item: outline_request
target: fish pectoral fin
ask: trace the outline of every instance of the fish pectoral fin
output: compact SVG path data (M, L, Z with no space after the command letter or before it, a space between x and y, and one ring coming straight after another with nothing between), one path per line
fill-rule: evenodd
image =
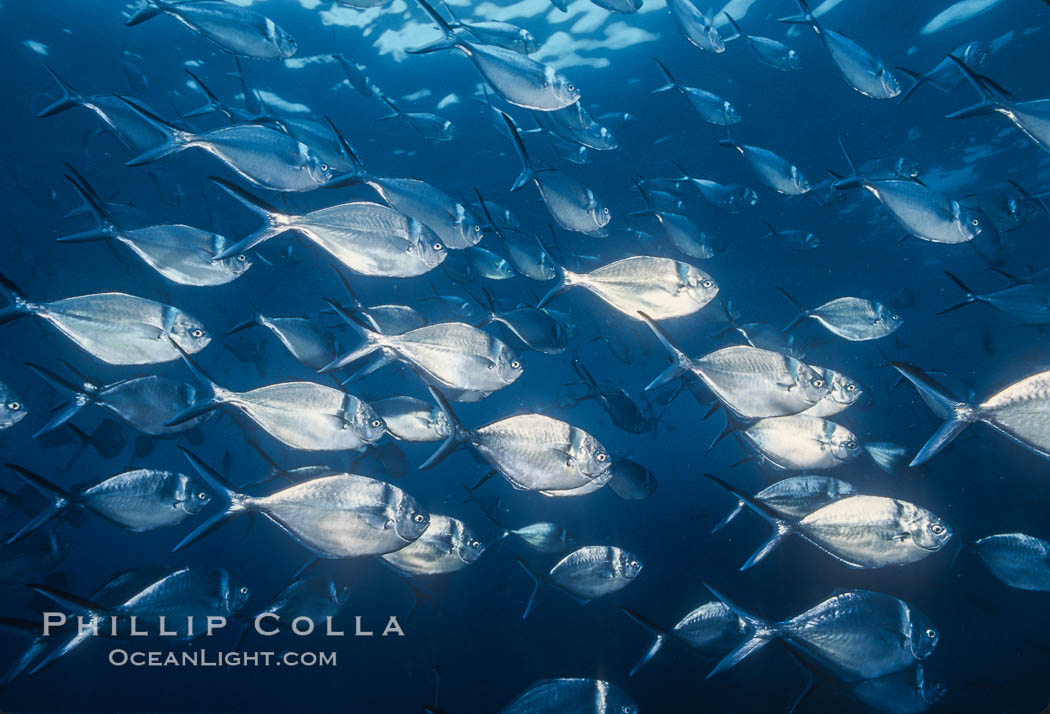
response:
M902 532L894 535L889 539L891 540L901 542L911 539L911 534L908 532Z
M383 513L369 512L365 512L360 514L361 519L365 521L369 526L381 530L388 530L394 526L393 520Z

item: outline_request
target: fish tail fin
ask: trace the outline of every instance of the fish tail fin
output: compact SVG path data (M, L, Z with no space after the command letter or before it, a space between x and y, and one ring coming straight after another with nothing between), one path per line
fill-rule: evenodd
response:
M879 468L890 474L899 474L906 466L908 461L905 447L891 442L871 442L864 445L865 450Z
M855 162L847 148L840 134L837 138L841 150L847 162L850 172L849 176L843 177L833 172L829 171L836 180L832 185L832 189L843 190L859 188L863 186L864 182Z
M442 37L422 47L406 50L407 54L423 54L442 50L451 49L462 45L461 39L457 38L452 28L437 12L426 0L416 0L419 4L443 33Z
M264 219L265 223L263 227L217 254L211 259L214 263L245 252L265 241L289 230L288 221L289 217L274 206L270 204L231 182L211 175L209 179L232 197Z
M160 144L125 162L125 166L138 166L153 162L172 154L177 153L195 144L196 136L190 132L183 130L149 111L139 104L122 96L116 95L122 100L138 115L164 134L165 138Z
M379 94L378 98L390 108L392 112L392 114L380 117L380 120L386 120L400 117L403 113L393 100L392 100L383 94Z
M650 391L670 382L686 373L692 361L674 344L666 333L653 319L643 312L639 311L638 314L649 327L673 359L673 363L652 381L644 390Z
M653 59L658 66L666 82L665 84L651 91L650 93L660 93L676 89L678 85L669 70L660 59L654 57Z
M45 62L44 67L61 90L62 96L52 103L38 112L37 116L42 118L57 114L76 106L82 105L84 101L83 97L67 82L61 78L53 68L49 64Z
M632 677L660 651L670 636L667 631L633 610L626 608L620 608L623 613L646 630L655 638L648 649L633 667L628 676Z
M119 231L114 215L108 206L91 186L79 171L69 163L64 163L70 173L64 176L70 182L99 225L96 229L57 238L61 242L72 242L96 240L115 237Z
M944 417L945 421L912 460L909 466L914 467L926 462L949 444L957 436L979 417L979 412L974 406L958 400L941 385L923 371L911 365L895 362L890 364L916 387L938 415Z
M955 63L968 82L981 96L981 101L945 116L949 119L970 117L987 114L995 111L998 104L993 94L989 89L988 84L978 75L962 60L953 54L949 54L948 58Z
M938 311L937 314L944 314L961 308L965 306L978 301L977 294L972 290L955 275L945 269L944 274L962 290L965 296L962 301L942 310Z
M370 85L370 81L360 68L355 65L350 63L342 54L334 54L333 56L340 64L350 84L362 95L367 97L374 95L375 91Z
M225 335L230 335L250 328L260 324L260 317L258 313L253 313L252 317L249 318L238 323L226 330Z
M738 504L713 528L711 533L716 533L724 528L738 516L743 510L745 506L742 502L738 502Z
M791 24L799 24L812 26L819 31L819 25L815 17L804 0L796 0L797 5L799 6L800 14L777 19L780 22Z
M73 497L59 486L27 469L10 463L4 465L31 485L50 501L47 506L14 534L5 543L10 544L22 539L48 522L69 506L73 501Z
M134 15L126 21L125 26L133 26L146 21L166 11L170 7L160 0L144 0L136 10Z
M896 66L895 69L901 74L909 78L912 82L908 89L902 93L900 97L897 101L898 106L904 103L921 85L926 83L928 79L927 75L922 75L908 68L901 66Z
M792 305L799 311L797 316L781 331L785 333L789 332L797 326L811 314L809 310L805 308L782 287L778 286L776 287Z
M726 17L726 18L735 32L737 37L744 38L746 39L747 36L742 30L735 19L726 12L724 10L722 14ZM736 38L724 38L724 42L725 41Z
M467 431L458 417L453 411L447 400L437 388L427 385L432 396L450 424L451 432L443 443L418 469L423 470L429 469L441 462L449 455L458 449L465 437Z
M184 69L185 73L190 77L194 84L205 97L205 102L201 107L182 114L183 118L193 118L209 114L217 111L222 113L232 120L233 114L230 110L198 76L188 69Z
M572 365L574 370L588 388L591 389L593 394L600 394L601 390L593 376L586 367L582 364L578 358L572 359Z
M766 228L768 232L763 238L768 238L776 236L777 232L775 228L768 221L763 219L762 222Z
M531 165L526 149L515 124L512 118L504 112L500 111L500 114L504 120L507 126L509 135L514 145L515 151L523 166L522 170L512 186L511 191L516 191L522 188L535 178L536 174Z
M31 363L25 364L45 381L60 391L67 391L73 395L73 399L67 404L41 428L35 433L33 438L36 438L64 424L82 408L89 404L97 402L96 395L97 387L78 375L82 383L78 385L41 366Z
M328 297L324 299L346 323L362 338L363 342L359 347L339 357L320 369L318 373L328 373L339 369L374 352L382 347L382 337L380 333L362 323L360 319L344 309L336 302Z
M746 506L774 526L775 530L768 540L758 550L757 549L739 570L743 571L749 569L762 560L778 546L783 539L793 531L792 526L776 512L760 501L738 489L727 482L715 476L704 473L705 477L714 482L735 496Z
M0 293L2 293L11 301L11 305L4 308L0 309L0 325L13 321L27 314L31 314L33 310L18 287L10 280L0 273Z
M516 562L528 576L532 582L532 589L523 612L522 619L526 619L531 610L544 579L535 572L521 559L517 557Z
M557 273L554 284L543 296L537 304L538 309L542 308L549 304L554 298L572 288L576 283L576 275L566 269L553 259L541 240L537 236L537 241L543 253L546 254Z
M185 537L171 551L176 552L198 540L217 528L223 523L244 513L248 512L251 499L235 490L228 482L213 469L184 447L179 447L187 459L210 489L222 500L223 509L204 522Z
M176 343L172 341L187 366L198 382L207 387L211 393L209 397L188 407L167 421L164 426L176 426L206 414L216 409L228 400L229 392L220 386Z
M705 582L705 585L715 598L728 608L739 618L747 624L751 630L750 636L723 658L707 676L709 678L734 666L770 642L779 637L779 631L769 623L746 611L722 593Z

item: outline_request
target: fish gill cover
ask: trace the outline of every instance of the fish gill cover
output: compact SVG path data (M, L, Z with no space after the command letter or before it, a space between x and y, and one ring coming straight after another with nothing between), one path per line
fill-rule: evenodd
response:
M3 175L6 239L0 243L0 501L4 522L0 559L0 709L7 711L475 712L589 714L651 712L1039 712L1050 702L1050 532L1044 515L1050 502L1050 314L1048 8L1019 0L905 3L653 0L357 0L7 3L0 9L6 41Z

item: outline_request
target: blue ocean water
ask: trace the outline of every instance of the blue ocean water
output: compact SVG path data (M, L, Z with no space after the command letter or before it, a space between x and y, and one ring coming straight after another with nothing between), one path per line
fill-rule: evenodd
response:
M785 619L844 589L868 589L899 597L937 623L940 644L923 664L927 680L947 687L930 711L1034 713L1050 701L1044 674L1050 661L1046 593L1009 589L966 551L952 564L957 545L996 533L1021 532L1048 539L1046 461L979 424L922 467L886 473L865 456L828 472L864 492L918 503L951 523L956 539L940 552L904 567L854 571L794 537L746 573L737 569L766 538L768 526L748 512L720 533L710 533L735 499L701 476L709 471L752 493L784 476L741 458L749 454L730 436L708 451L725 421L686 391L653 411L657 423L645 434L624 433L593 399L578 402L574 356L602 382L644 403L644 388L669 362L650 329L579 289L551 301L575 326L568 351L554 356L521 350L525 375L503 391L454 409L468 427L518 413L538 412L569 421L650 470L660 485L646 500L624 501L606 488L581 498L545 498L494 478L476 490L480 499L503 499L509 524L552 521L565 527L575 545L616 545L641 557L644 572L624 590L582 606L546 587L526 620L520 618L532 585L515 558L543 571L558 561L512 538L496 542L468 569L412 581L429 596L409 619L414 597L402 578L372 558L333 560L316 567L353 591L336 624L381 631L390 615L399 616L404 637L249 637L244 649L337 651L336 668L116 668L106 660L112 641L89 642L48 668L10 683L0 694L4 711L301 711L418 712L433 699L435 667L440 667L440 707L449 712L497 712L538 679L587 676L617 684L646 712L787 712L808 675L776 643L706 682L714 662L670 643L633 678L627 675L652 638L619 610L625 606L666 627L710 597L705 581L765 618ZM848 342L807 319L791 332L799 356L850 375L866 388L862 402L835 418L866 442L894 442L914 454L941 422L887 363L904 362L949 375L980 399L1050 365L1045 328L1019 324L985 304L938 315L964 297L943 270L981 292L1009 285L992 267L1023 277L1048 265L1046 213L1007 216L998 197L1040 193L1050 187L1050 156L999 115L946 119L980 97L967 83L947 92L923 85L905 103L864 97L844 83L812 29L775 22L798 9L788 0L733 1L729 10L747 31L779 39L797 50L803 69L784 73L764 65L737 39L721 54L706 53L686 42L662 1L646 0L638 13L621 15L575 0L562 12L543 0L452 4L457 17L512 21L537 37L537 57L571 78L590 116L629 111L635 122L611 126L620 144L579 166L559 159L539 134L523 135L535 165L562 170L590 188L611 211L607 238L556 231L556 257L581 272L630 255L664 255L698 265L716 278L741 323L789 324L797 314L778 286L809 307L846 295L879 300L904 317L899 331L878 341ZM81 203L62 175L73 165L130 225L185 222L238 240L259 227L259 219L207 180L212 175L234 181L284 209L305 212L352 199L378 200L364 187L279 195L251 186L205 151L187 151L148 166L125 167L131 155L86 108L37 119L35 115L59 94L44 61L82 94L132 95L172 122L201 103L183 70L189 67L232 107L243 103L231 56L166 16L127 28L124 4L3 1L2 24L7 105L2 122L6 239L0 243L0 271L34 302L116 290L175 305L208 325L213 342L194 359L219 383L235 390L315 377L262 329L222 335L257 309L275 316L307 315L336 326L322 299L346 299L321 252L290 234L269 242L246 274L225 286L189 287L169 283L119 245L56 242L55 238L90 227L88 219L62 217ZM551 244L551 217L533 186L509 191L521 168L510 142L493 127L470 62L459 53L404 54L438 35L414 1L363 12L311 0L251 3L298 40L291 61L242 60L245 73L276 115L334 121L374 175L419 178L470 202L475 188L519 217L524 231ZM0 327L0 380L18 392L30 415L0 434L2 457L66 487L95 482L131 467L190 470L180 445L242 486L266 478L270 469L244 440L249 434L284 467L324 463L350 470L357 455L296 452L229 415L207 421L191 439L151 439L148 448L131 427L106 425L103 409L84 409L71 422L98 442L78 454L75 436L31 439L65 397L32 373L27 361L58 371L62 359L98 383L151 374L193 380L181 362L118 368L93 358L39 319L25 318ZM53 526L64 550L61 563L4 585L2 616L32 620L51 605L24 585L36 581L85 597L115 572L147 564L224 568L252 590L246 613L264 607L311 555L265 519L233 521L184 551L169 551L197 523L133 534L88 513ZM677 93L649 93L664 82L652 56L666 64L680 82L724 96L742 116L731 136L788 157L815 184L849 171L836 136L860 163L873 159L917 161L925 185L986 212L1000 245L946 245L910 238L866 190L788 198L761 184L736 151L718 145L726 130L704 122ZM894 67L926 72L967 41L989 43L980 71L1020 100L1046 97L1047 9L1040 3L1002 0L980 15L928 35L919 32L949 1L883 5L842 0L819 18ZM696 177L755 187L759 203L738 214L721 213L684 188L682 212L728 247L707 261L685 258L663 239L647 241L623 229L657 230L631 180L677 175L674 161ZM405 472L367 468L415 496L428 511L461 518L491 543L501 532L463 492L489 470L464 449L429 471L417 470L438 445L401 442ZM467 298L488 289L504 308L535 303L550 287L523 276L494 282L438 268L420 278L349 277L362 304L407 304L435 316L434 293ZM347 85L332 52L348 58L405 111L436 112L456 124L452 142L430 142ZM738 342L717 302L662 325L689 356ZM423 385L408 371L389 366L347 388L368 401L401 394L430 399ZM44 505L8 470L0 483L10 494L3 531L14 532ZM798 711L869 712L840 682L822 684ZM233 626L223 635L185 645L152 638L127 650L230 649ZM801 252L769 237L762 223L814 232L820 247ZM15 631L0 638L0 668L18 659L29 640ZM229 123L214 115L187 120L200 131ZM498 102L525 129L530 111ZM339 327L343 348L355 345L353 332ZM490 230L480 245L502 252Z

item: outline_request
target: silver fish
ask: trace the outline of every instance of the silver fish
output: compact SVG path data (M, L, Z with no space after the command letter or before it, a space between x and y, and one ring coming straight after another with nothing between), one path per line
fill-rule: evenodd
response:
M764 64L778 70L785 71L800 70L802 67L800 59L795 51L783 43L767 37L755 36L744 33L736 21L726 11L722 12L736 33L738 38L742 38L759 60Z
M640 464L629 459L617 459L610 469L612 476L608 483L610 489L621 499L633 501L644 500L651 496L657 490L658 484L656 478L650 471Z
M801 413L813 407L828 395L830 386L821 372L790 356L749 346L737 346L724 348L695 359L689 357L676 347L658 325L643 315L643 318L674 360L673 364L651 382L645 390L653 390L690 371L707 385L719 400L735 413L744 418L774 417Z
M541 299L539 307L543 307L558 295L577 286L582 287L596 295L616 310L634 319L641 319L639 311L656 320L670 319L692 314L703 308L717 296L719 287L711 276L694 266L667 258L646 256L635 256L612 262L582 275L560 268L559 282Z
M896 178L872 179L861 174L856 168L851 158L840 138L840 144L852 171L851 177L836 180L832 185L835 190L863 188L874 195L895 220L908 234L931 242L953 244L971 241L986 230L985 222L979 212L968 208L913 178L905 179Z
M928 375L915 367L899 363L890 363L921 392L928 403L939 407L934 411L946 421L916 455L911 464L915 466L927 461L940 451L970 424L977 422L985 423L1027 449L1050 460L1050 371L1038 373L1015 382L978 404L961 400Z
M849 341L865 341L883 338L895 332L902 324L902 317L886 305L875 301L853 297L838 298L815 308L809 309L803 307L781 287L777 289L799 310L799 314L783 331L789 331L806 319L813 318L832 333Z
M199 395L193 385L180 381L155 375L120 380L100 386L95 384L66 364L67 368L77 377L76 383L38 365L27 363L40 377L59 390L71 393L73 398L53 416L33 437L38 437L62 425L83 408L94 405L106 409L139 431L152 436L163 436L179 433L193 428L202 422L207 416L192 419L175 426L166 426L167 422L195 403Z
M431 386L430 391L441 408L452 428L452 432L442 445L419 469L431 469L464 444L469 446L518 490L539 491L564 491L581 487L606 474L611 464L608 453L598 440L586 431L562 421L540 414L521 414L496 421L476 429L467 429L453 412L446 399Z
M465 31L480 43L501 47L527 55L533 53L539 48L535 38L528 30L506 22L489 20L484 20L465 22L458 19L447 5L445 5L450 17L449 27Z
M579 679L551 679L538 681L508 705L499 711L499 714L638 714L638 707L629 696L616 686L603 680L577 678Z
M471 42L455 34L452 28L425 0L416 0L442 32L443 37L421 48L408 50L408 54L422 54L442 50L457 49L465 54L496 93L511 104L535 110L550 111L561 109L579 101L580 94L578 89L552 67L532 59L515 51L498 46Z
M540 112L533 115L542 124L546 121L548 127L564 138L598 151L605 151L617 149L619 145L615 137L610 130L594 121L579 102L563 109L552 112Z
M395 396L372 402L372 406L382 418L390 435L396 439L415 442L435 442L445 440L451 433L451 428L444 413L438 407L426 401L406 396Z
M164 136L163 142L127 162L128 167L144 165L190 148L199 148L213 155L246 180L260 187L278 191L302 192L314 190L331 180L333 172L312 149L288 134L271 127L254 124L239 124L198 134L183 130L138 107L137 112L154 123Z
M1038 538L1020 533L1008 533L988 536L976 541L973 546L980 558L996 578L1010 587L1032 591L1050 591L1050 543Z
M736 214L757 204L759 195L750 187L734 184L722 184L706 179L697 178L690 176L679 166L675 164L678 169L682 172L682 176L671 180L677 183L688 181L694 186L702 199L712 206L720 210Z
M900 96L899 102L902 103L916 91L921 85L928 84L945 93L952 91L967 82L966 76L960 72L953 61L952 57L960 59L969 67L976 72L986 62L992 51L991 46L985 42L973 41L955 48L931 70L922 75L898 67L913 80L913 84Z
M296 620L306 617L316 628L324 625L339 613L349 598L352 589L349 585L338 587L331 575L299 576L272 599L272 601L254 615L251 622L273 625L283 619ZM236 652L247 635L254 628L245 620L237 645L233 648Z
M537 171L532 167L523 143L511 118L502 114L523 168L511 189L515 192L531 182L535 184L552 217L562 228L592 236L607 236L606 226L611 219L609 210L591 190L570 177L553 169Z
M121 637L131 637L130 624L133 616L135 630L155 634L165 629L165 636L185 641L204 634L208 629L201 625L210 616L229 618L242 609L250 594L249 588L232 580L226 570L219 569L186 568L166 575L129 596L126 600L108 606L97 602L72 601L64 593L45 586L33 586L36 592L55 601L77 615L83 621L98 624L118 623ZM89 640L94 635L91 627L81 628L37 662L30 673L35 673ZM106 603L114 602L115 592L104 597ZM127 591L123 585L117 590Z
M212 340L203 325L194 317L174 307L148 299L122 293L101 293L68 298L45 303L28 302L15 285L0 275L0 289L8 294L13 304L0 310L0 325L27 315L34 315L48 322L82 349L101 361L116 365L135 365L161 363L178 359L180 349L192 354L204 349Z
M733 148L740 152L755 173L762 182L777 192L787 195L803 195L810 191L810 183L798 168L779 155L767 149L758 146L738 144L731 137L718 141L720 145Z
M431 113L417 112L404 112L390 99L382 94L378 97L391 108L392 114L379 118L380 121L399 119L406 122L413 131L423 138L430 140L442 142L452 141L455 134L455 128L452 122L440 116Z
M207 534L223 522L247 513L260 513L279 526L300 544L321 558L341 558L382 555L402 548L418 539L430 525L429 515L414 498L400 489L387 483L359 475L344 473L318 477L261 497L239 493L223 481L217 473L184 448L185 455L211 489L221 497L223 509L183 539L173 550L180 550Z
M773 507L709 474L704 475L736 496L752 510L774 526L776 532L742 565L741 570L749 569L767 556L790 534L795 534L851 568L868 569L905 565L917 562L942 549L955 534L947 524L928 510L907 502L879 496L854 495L835 500L801 517L783 515Z
M176 425L226 406L244 415L263 430L290 448L309 451L338 451L353 450L378 441L387 432L384 422L369 404L339 389L310 382L287 382L269 385L243 392L232 391L220 386L184 355L186 364L200 382L208 388L211 396L196 402L167 422L168 426Z
M117 222L110 208L72 167L67 165L74 174L66 177L73 185L98 223L97 228L58 238L59 242L78 242L100 240L116 240L130 248L139 258L165 278L177 284L195 286L210 286L226 284L243 275L253 263L244 252L222 260L215 260L215 256L227 249L230 245L226 238L213 232L181 224L150 226L128 230Z
M859 401L865 394L864 389L860 383L846 375L828 368L810 365L814 369L823 374L825 382L829 385L829 390L824 398L802 413L817 417L830 417L843 411Z
M299 363L315 371L330 363L341 352L336 338L330 331L319 325L316 321L303 317L269 317L257 311L254 316L227 330L226 335L235 333L254 326L261 326L270 331Z
M937 313L943 314L974 303L983 303L993 308L1024 325L1050 325L1050 284L1013 280L1008 287L988 293L976 293L951 272L943 271L964 293L966 298L962 301Z
M742 119L736 109L727 101L712 92L680 84L676 81L667 68L659 59L654 58L666 80L666 84L652 91L653 94L670 91L677 91L688 101L690 105L705 122L719 126L726 126L739 123Z
M145 104L140 101L112 94L85 96L78 92L45 63L45 67L63 93L59 98L38 112L37 116L42 117L51 116L77 106L81 106L93 112L113 134L124 148L137 155L151 149L164 141L167 135L164 129L144 115L151 114Z
M476 561L485 550L485 546L477 535L464 523L457 519L436 514L430 514L430 523L423 535L410 544L394 552L381 555L382 560L403 575L434 575L455 572L464 568Z
M893 75L880 58L871 54L852 40L833 30L829 30L820 23L809 9L805 0L796 0L802 15L781 19L782 22L807 25L812 27L832 59L844 81L861 94L876 99L887 99L895 97L901 93L900 81Z
M298 48L296 41L270 18L247 8L222 1L202 0L189 3L172 3L162 0L146 0L125 25L135 25L162 14L167 14L176 19L192 31L210 41L224 51L235 55L263 59L284 59L294 56Z
M411 330L400 335L385 335L366 328L349 315L337 308L346 321L363 338L363 344L323 368L322 372L333 371L378 351L382 354L380 359L364 368L351 379L370 373L396 360L415 367L424 381L455 390L490 393L512 384L523 372L523 365L514 352L498 339L470 325L457 322L438 323Z
M491 308L489 314L479 326L486 324L495 323L502 325L529 349L546 354L560 354L567 348L569 340L568 332L560 322L543 310L529 307L522 307L513 310L498 312Z
M749 626L751 636L717 664L708 677L732 667L771 641L778 640L814 659L846 682L872 679L903 670L931 656L939 641L939 633L926 616L900 599L872 591L856 590L836 595L790 619L778 622L764 620L745 611L709 585L708 589Z
M652 216L657 220L664 238L673 245L683 254L694 259L703 260L709 259L721 252L727 247L726 241L716 236L710 236L699 228L695 223L685 216L674 212L666 212L650 208L644 211L634 212L631 216Z
M546 553L561 553L567 548L567 534L564 528L555 523L547 522L537 522L518 528L504 531L503 537L513 535L519 538L535 550Z
M940 702L948 691L942 683L930 683L926 681L922 665L918 664L911 670L905 670L873 679L859 681L850 686L850 693L876 714L921 714Z
M660 627L630 609L622 608L624 613L654 636L653 643L631 670L629 676L633 676L659 652L667 641L672 639L682 643L702 656L722 658L744 639L750 636L748 625L729 608L719 601L713 601L702 604L682 617L670 630Z
M824 506L856 493L856 489L850 484L839 479L818 475L806 474L781 480L754 494L753 498L784 518L801 519ZM738 501L737 506L713 529L713 533L727 526L745 507L744 501Z
M786 246L794 250L805 251L816 249L820 246L819 238L813 233L809 231L801 229L789 229L777 230L769 223L763 220L763 224L767 227L768 233L762 238L777 238L783 242Z
M533 581L533 588L522 617L526 619L542 584L549 584L583 604L595 599L618 591L626 587L640 575L644 566L641 560L633 554L617 547L593 545L580 547L564 557L545 575L534 573L521 559L516 560Z
M265 226L215 256L218 261L232 254L241 253L287 231L294 231L321 247L349 269L358 274L391 277L413 277L424 274L443 262L447 254L444 245L432 231L420 222L386 206L368 202L351 202L317 210L299 216L287 214L227 181L212 176L213 181L265 220Z
M740 433L743 440L773 466L787 471L803 471L829 469L854 460L862 453L862 446L853 433L845 427L827 419L800 414L760 419Z
M122 472L84 489L71 492L24 468L8 464L9 468L38 490L50 503L28 523L8 539L8 543L18 541L70 508L77 507L85 509L131 532L144 532L176 525L202 511L212 498L197 479L177 472L148 469L138 469Z
M930 35L958 25L982 14L998 5L1002 0L959 0L940 12L920 30L920 35Z
M468 265L479 277L489 280L504 280L513 278L516 274L508 261L497 253L479 246L471 246L463 250L462 255Z
M668 0L669 9L679 29L688 41L699 49L717 54L725 51L725 46L723 40L714 25L714 19L709 17L699 10L692 0Z
M25 405L15 391L5 383L0 382L0 432L13 426L22 420L27 415L28 411Z

